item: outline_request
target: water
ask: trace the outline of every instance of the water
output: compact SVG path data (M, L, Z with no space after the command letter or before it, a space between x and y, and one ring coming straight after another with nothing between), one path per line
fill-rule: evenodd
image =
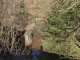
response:
M0 60L3 60L2 56L1 58L0 56Z
M0 60L69 60L71 59L67 58L60 59L60 56L56 54L44 52L44 51L33 50L33 51L32 55L25 55L27 54L22 55L12 54L9 53L3 54L0 55Z
M38 56L42 53L38 50L33 50L32 56L32 60L39 60Z

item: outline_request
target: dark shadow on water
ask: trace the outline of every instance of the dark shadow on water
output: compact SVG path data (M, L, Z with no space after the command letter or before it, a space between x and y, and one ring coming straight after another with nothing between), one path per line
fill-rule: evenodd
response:
M25 55L15 55L17 54L13 55L15 54L11 54L8 52L4 54L0 54L0 60L32 60L32 55L28 55L28 57L25 53ZM61 59L60 57L62 57L54 53L49 53L42 51L38 57L38 60L71 60L68 58Z
M39 60L60 60L60 56L56 54L49 53L45 52L41 52L40 57L39 55Z

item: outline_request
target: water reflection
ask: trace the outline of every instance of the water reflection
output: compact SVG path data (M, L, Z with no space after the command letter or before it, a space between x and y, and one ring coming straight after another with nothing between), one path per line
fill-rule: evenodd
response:
M19 55L15 54L11 54L8 52L7 52L4 54L0 54L0 60L72 60L68 58L65 58L61 59L60 56L54 53L53 55L53 53L49 53L42 51L38 52L40 51L35 51L30 55L25 55L27 54L21 55L22 54Z

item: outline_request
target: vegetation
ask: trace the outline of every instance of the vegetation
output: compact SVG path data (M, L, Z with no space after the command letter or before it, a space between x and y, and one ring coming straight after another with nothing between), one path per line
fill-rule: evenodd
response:
M20 54L24 53L24 49L23 42L24 38L23 40L23 28L26 26L28 18L27 17L27 13L25 11L24 5L25 6L22 0L20 3L12 2L14 1L9 1L9 2L5 0L3 1L4 0L0 0L1 5L0 6L1 6L0 9L2 9L0 12L0 53L2 49L3 51L4 49L4 54L6 51L10 51L10 53L13 53L14 50L16 50L16 54Z
M17 53L19 52L22 53L24 52L24 46L22 44L23 36L21 35L23 31L23 28L28 24L26 23L33 22L31 23L35 22L35 19L41 19L42 17L43 21L45 19L47 23L43 24L38 24L42 26L42 30L40 29L42 31L38 31L43 34L44 34L45 38L46 39L42 40L43 50L48 52L60 54L61 56L61 54L67 56L71 56L80 57L80 3L79 5L80 1L78 0L74 0L76 1L70 0L48 0L48 2L44 0L45 1L41 0L43 1L39 0L35 0L38 1L33 4L32 0L28 0L32 2L28 2L32 4L30 6L29 8L28 4L27 4L23 4L26 3L26 0L22 1L24 0L19 0L19 3L12 0L0 0L0 53L2 49L3 50L5 51L8 50L12 53L15 50L17 50L16 54ZM41 2L41 4L39 3L37 2ZM27 7L26 9L26 5L27 5ZM28 21L29 20L31 21Z
M44 48L44 52L45 51L53 53L51 52L55 53L60 54L67 56L73 56L80 57L80 37L79 39L80 35L80 27L79 29L80 25L80 20L79 22L80 18L80 14L79 16L80 12L80 8L79 5L76 5L76 6L72 8L67 11L66 10L62 12L60 11L60 7L59 9L55 9L55 6L53 6L52 12L51 12L47 15L49 16L47 20L48 20L48 25L47 26L43 26L43 33L45 36L45 40L41 42L44 42L42 43Z

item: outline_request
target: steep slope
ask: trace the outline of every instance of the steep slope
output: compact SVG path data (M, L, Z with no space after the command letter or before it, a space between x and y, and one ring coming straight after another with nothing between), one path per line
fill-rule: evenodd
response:
M35 15L39 17L46 17L46 12L49 12L51 9L51 4L53 4L54 0L24 0L24 2L26 6L27 7L25 7L27 11L30 15L34 15L35 17Z

